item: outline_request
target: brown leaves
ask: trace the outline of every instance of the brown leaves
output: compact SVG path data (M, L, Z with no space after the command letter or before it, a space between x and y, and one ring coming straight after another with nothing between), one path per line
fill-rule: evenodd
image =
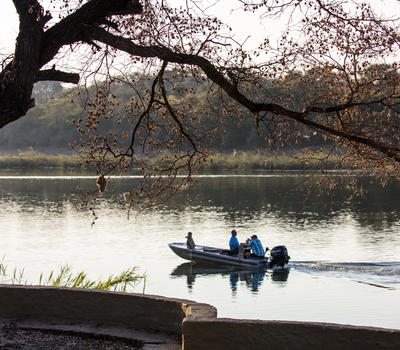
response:
M98 188L99 195L103 195L104 194L107 183L107 181L104 176L105 175L100 175L96 181L96 184Z

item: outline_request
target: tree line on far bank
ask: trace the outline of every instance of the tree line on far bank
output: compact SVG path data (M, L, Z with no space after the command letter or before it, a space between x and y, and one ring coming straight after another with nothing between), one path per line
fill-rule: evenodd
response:
M36 84L33 92L36 102L36 107L30 110L26 116L0 129L0 144L1 154L15 154L28 150L32 150L48 154L69 154L73 153L71 146L75 143L79 143L81 136L76 127L76 122L86 119L87 113L85 109L86 97L82 91L64 88L59 82L44 81ZM210 96L209 91L210 87L205 82L199 85L188 80L178 85L187 87L196 86L193 96L190 98L191 110L198 113L198 128L214 130L218 129L213 138L209 140L208 148L217 153L254 152L264 152L267 148L273 150L283 145L271 145L271 139L266 140L265 133L256 128L254 119L237 114L228 114L221 120L217 111L213 114L203 115L202 105L206 103L216 110L218 102L215 96ZM318 148L327 142L322 136L311 131L304 132L300 138L292 136L289 128L286 137L286 143L283 148L285 152L291 153L296 152L307 144ZM131 87L122 83L112 92L121 104L129 103ZM119 124L104 120L98 126L98 130L105 133L112 129L119 134L125 132L127 125L123 123ZM300 96L304 94L304 90L299 84L293 93ZM184 104L188 101L180 101L178 96L174 102L178 104ZM96 88L92 87L88 93L93 92ZM151 82L151 76L147 81Z

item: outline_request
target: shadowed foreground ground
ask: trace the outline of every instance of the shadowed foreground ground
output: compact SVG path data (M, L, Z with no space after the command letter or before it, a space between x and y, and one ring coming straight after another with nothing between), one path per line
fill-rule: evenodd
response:
M8 325L2 325L0 332L0 349L53 349L74 349L78 350L95 349L106 349L111 350L115 349L128 350L136 350L142 348L142 342L128 339L115 339L110 337L100 336L96 336L81 334L76 334L68 332L51 331L28 329L21 329Z
M161 334L139 331L126 330L120 327L105 327L100 325L76 324L62 324L58 323L50 324L43 324L34 322L2 320L0 330L0 350L62 350L66 349L82 350L95 349L108 350L178 350L181 348L180 341L177 337L166 337Z

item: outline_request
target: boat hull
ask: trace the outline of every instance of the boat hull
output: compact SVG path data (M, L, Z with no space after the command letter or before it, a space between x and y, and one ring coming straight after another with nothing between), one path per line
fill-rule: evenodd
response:
M264 258L265 259L255 258L245 258L242 256L237 255L233 256L226 254L223 249L212 247L202 246L198 246L194 249L188 249L184 243L170 243L169 246L174 253L180 257L184 259L192 261L205 262L238 266L263 267L268 268L268 260Z

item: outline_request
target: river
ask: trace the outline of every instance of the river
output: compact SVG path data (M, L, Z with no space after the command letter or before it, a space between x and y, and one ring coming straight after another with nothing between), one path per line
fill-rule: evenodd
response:
M128 221L126 206L118 201L117 193L127 190L137 179L133 177L114 179L103 198L93 205L98 216L95 224L91 225L92 213L79 209L82 191L93 187L96 178L84 175L43 173L34 175L3 171L0 175L0 254L9 271L23 268L24 279L33 284L38 283L40 274L59 269L64 264L71 265L74 271L85 271L95 280L134 266L147 274L145 293L188 299L212 304L217 307L219 317L329 322L400 329L399 307L400 303L400 184L392 183L383 188L368 178L360 179L367 191L365 197L349 200L348 193L341 191L319 196L315 182L319 179L310 179L308 174L289 173L206 175L198 177L198 183L179 194L169 202L147 210L132 210ZM192 231L196 244L227 247L232 228L237 230L240 242L255 232L265 246L286 245L291 257L291 268L286 274L263 271L239 270L188 263L175 255L168 247L168 243L184 241L187 232ZM311 182L311 194L304 184ZM345 176L338 181L349 181ZM141 292L141 285L136 291Z

